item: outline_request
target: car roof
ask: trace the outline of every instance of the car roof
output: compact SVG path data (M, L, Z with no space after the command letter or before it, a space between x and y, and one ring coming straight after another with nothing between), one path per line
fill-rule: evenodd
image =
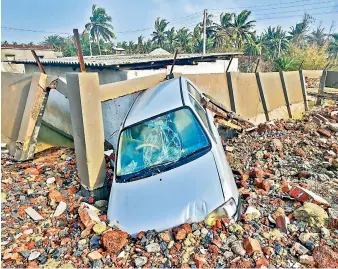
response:
M134 124L162 113L184 106L183 105L182 97L180 87L180 78L178 77L163 82L147 90L140 93L136 99L129 112L124 123L124 127L126 127Z

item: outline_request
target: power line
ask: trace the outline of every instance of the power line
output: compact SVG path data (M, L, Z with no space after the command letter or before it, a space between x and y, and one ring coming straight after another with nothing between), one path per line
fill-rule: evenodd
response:
M9 27L1 26L2 29L12 30L21 31L35 32L40 33L58 34L59 35L73 35L70 33L62 33L56 32L42 31L38 30L26 29L19 28Z
M336 6L327 6L323 7L317 7L306 9L307 10L301 9L289 11L270 13L253 13L254 16L261 15L268 15L275 14L288 13L299 12L303 11L301 12L306 12L310 10L314 10L326 8L333 8Z
M266 20L274 19L285 18L290 18L302 16L304 14L301 14L297 15L285 16L277 17L265 18L259 19L259 21ZM324 12L316 13L308 14L311 16L324 15L329 14L338 13L338 11L331 11L333 12L329 12L323 13Z

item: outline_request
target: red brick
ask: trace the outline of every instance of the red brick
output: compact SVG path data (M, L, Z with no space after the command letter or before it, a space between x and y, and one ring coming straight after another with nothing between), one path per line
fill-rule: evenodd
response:
M246 251L250 256L252 254L256 251L262 251L261 249L260 242L259 244L258 240L251 238L248 237L243 240L243 246Z
M215 245L210 245L208 249L209 252L212 253L217 254L218 252L218 247Z
M102 243L104 248L109 252L113 254L115 254L119 253L122 248L128 243L128 233L121 231L117 230L113 230L115 231L109 231L105 233L102 237Z
M143 231L142 231L138 233L137 236L138 239L142 239L143 237L143 235L144 237L146 233Z
M255 261L256 267L257 268L261 268L262 266L267 267L269 266L269 263L267 259L263 256L261 257L257 260Z
M249 175L251 176L249 177L256 178L260 178L264 177L265 173L261 168L256 167L251 170Z
M305 151L300 148L295 148L295 153L296 155L301 157L305 157L306 155Z
M331 137L332 134L331 131L330 131L326 129L320 128L322 129L318 129L317 132L322 135L327 137Z
M317 246L313 251L313 257L319 268L338 268L338 253L334 251L328 246Z
M205 258L201 255L199 255L195 254L193 257L193 261L194 261L198 269L199 268L206 268L207 266L207 262Z
M281 215L277 217L276 220L276 227L280 229L282 232L287 233L287 225L285 220L285 216Z

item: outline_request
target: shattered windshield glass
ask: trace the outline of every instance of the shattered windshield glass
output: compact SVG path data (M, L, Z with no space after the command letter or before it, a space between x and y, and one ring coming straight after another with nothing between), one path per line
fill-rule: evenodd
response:
M189 108L183 108L178 110L162 115L133 126L124 130L121 134L119 144L119 148L117 164L117 176L122 176L132 174L153 167L164 164L175 162L202 149L209 146L209 142L203 129Z

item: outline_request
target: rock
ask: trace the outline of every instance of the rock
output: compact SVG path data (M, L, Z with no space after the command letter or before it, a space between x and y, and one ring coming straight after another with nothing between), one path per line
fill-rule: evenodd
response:
M98 251L94 251L90 253L86 256L88 257L90 261L98 260L102 258L102 256Z
M65 202L61 201L60 202L57 207L55 211L54 212L53 217L57 217L61 215L66 209L67 208L67 204Z
M241 225L240 225L236 223L234 224L232 224L229 228L229 232L233 233L238 234L238 235L243 233L244 231L244 230Z
M290 190L289 195L294 198L301 202L312 202L321 205L329 206L331 204L318 195L309 190L306 189L299 186L295 186Z
M137 257L134 261L136 267L141 267L146 264L148 259L146 258L148 257L146 257L140 256L142 257Z
M48 200L50 205L54 208L57 205L55 204L65 200L61 193L58 191L54 189L52 190L50 190L48 196Z
M43 217L31 207L29 207L25 209L25 211L32 219L36 221L41 220L43 220Z
M302 157L306 157L306 155L305 151L300 148L295 148L295 154L298 156Z
M246 211L245 213L246 217L245 215L245 220L250 221L254 219L258 219L261 215L260 211L255 208L256 207L250 206L249 206Z
M115 254L119 253L124 246L128 243L128 233L122 231L116 230L112 230L114 231L107 231L102 237L102 243L104 248L109 252L113 254Z
M278 139L273 139L271 142L271 146L273 150L283 151L281 150L283 150L283 146L282 142Z
M311 268L314 268L316 264L316 263L313 257L308 255L301 255L299 258L299 262L304 265L306 265Z
M321 232L322 236L324 239L328 239L330 236L330 230L324 227L321 227Z
M162 238L160 239L168 243L169 242L172 240L172 236L170 232L169 231L165 231L159 234L159 238Z
M309 252L309 250L299 243L297 242L295 242L293 246L293 248L295 251L297 253L301 255L305 254Z
M317 233L301 233L298 238L303 244L304 244L309 241L311 242L318 241L319 241L320 237L319 239L319 234Z
M47 184L51 184L55 182L55 177L50 177L52 178L48 178L46 181Z
M25 258L28 259L31 253L31 251L20 251L19 254Z
M309 226L314 227L319 227L323 226L327 223L328 219L328 216L324 209L317 205L312 203L305 203L303 207L297 209L294 213L294 217L298 220L305 221Z
M333 229L338 229L338 209L333 208L329 208L328 210L329 222L329 226Z
M93 227L93 231L97 234L101 234L106 230L106 226L107 227L105 222L100 222L96 224Z
M317 267L320 268L338 268L338 253L333 250L333 249L326 245L324 246L320 246L316 247L313 251L313 256L314 260L317 264Z
M95 207L85 203L82 203L78 211L79 213L80 218L83 224L89 229L93 227L96 223L101 221L97 214L98 214L99 210L95 208Z
M254 267L252 263L250 263L252 262L246 259L242 259L238 257L240 259L235 258L231 263L230 268L252 268Z
M246 254L246 250L244 249L242 241L236 241L231 244L231 249L234 253L238 255L243 256Z
M101 210L102 210L106 209L108 205L108 201L106 200L99 200L95 202L94 205L95 207Z
M194 255L193 256L193 260L195 263L197 268L206 268L207 266L207 262L205 258L206 257L201 256L203 255L198 255L196 254Z
M262 250L259 242L258 241L258 240L248 237L244 239L243 242L244 249L246 250L246 253L250 255L257 251L261 252Z
M262 268L260 267L267 268L268 268L269 264L269 262L263 255L261 256L257 259L255 259L256 268Z
M254 183L254 184L257 188L262 189L267 192L270 190L271 184L268 180L265 180L261 178L255 178Z
M147 252L151 253L154 252L160 252L161 249L159 244L157 243L152 243L145 246Z
M40 255L41 253L37 251L32 251L34 252L31 252L28 258L29 262L30 261L37 259Z
M254 168L250 171L249 176L252 178L263 178L266 173L260 168L256 167Z

